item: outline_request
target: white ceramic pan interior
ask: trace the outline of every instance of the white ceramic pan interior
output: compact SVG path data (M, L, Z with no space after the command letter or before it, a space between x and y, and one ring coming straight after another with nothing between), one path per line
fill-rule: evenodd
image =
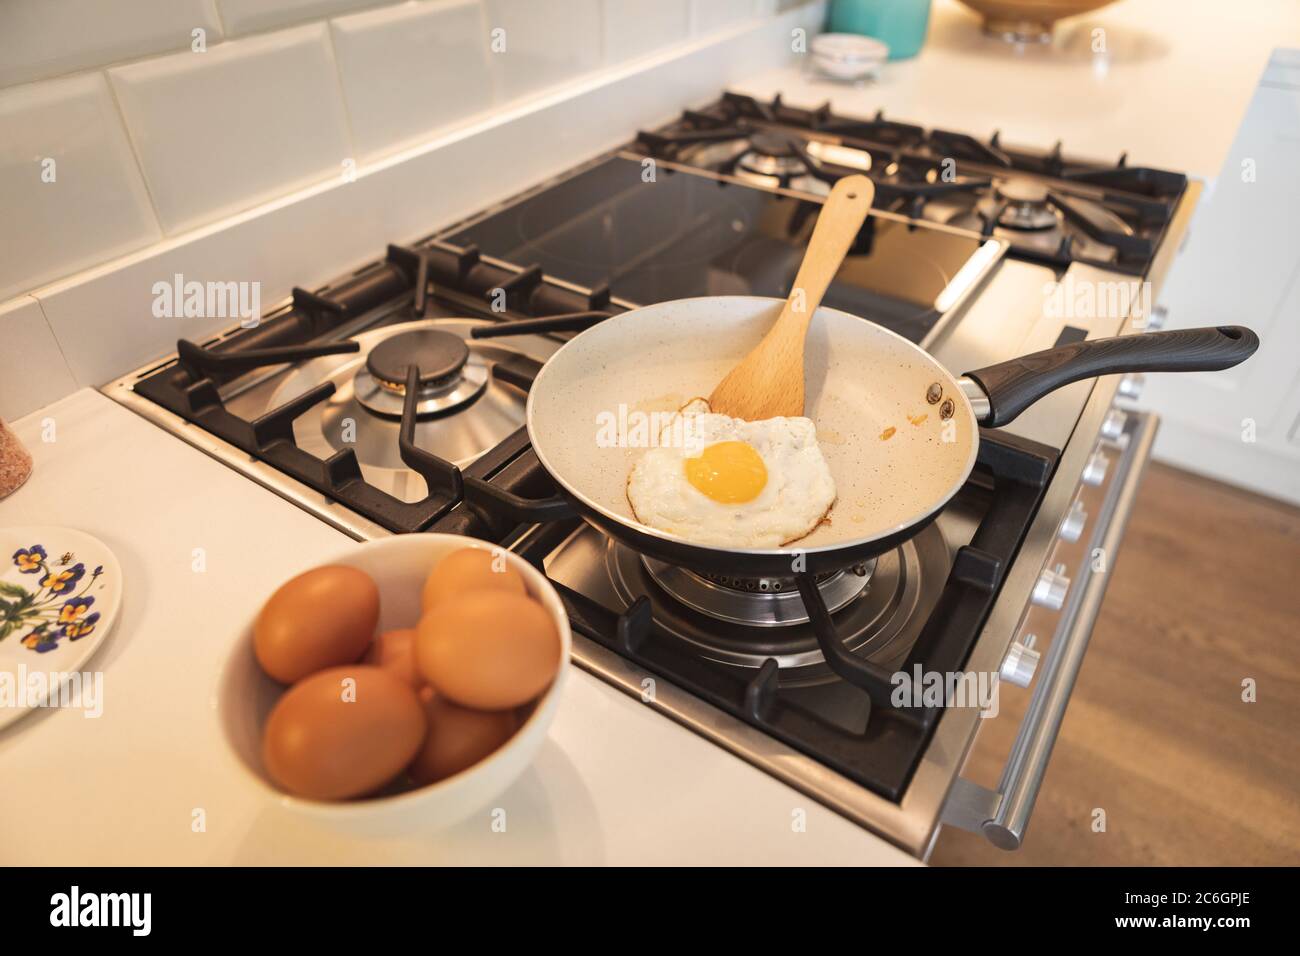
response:
M918 523L939 508L962 486L974 464L979 439L974 414L952 375L918 347L884 328L839 310L818 308L807 336L805 414L815 422L820 444L836 484L837 498L827 521L808 536L783 548L736 552L771 555L834 549L885 537ZM527 428L543 467L572 495L591 508L646 533L672 541L691 542L638 523L626 497L626 480L643 447L603 447L599 439L602 416L641 413L675 411L693 397L708 396L724 375L757 343L778 317L783 300L727 296L672 301L629 312L607 320L574 338L549 359L530 390ZM940 419L940 405L927 401L927 390L936 382L953 402L950 426Z

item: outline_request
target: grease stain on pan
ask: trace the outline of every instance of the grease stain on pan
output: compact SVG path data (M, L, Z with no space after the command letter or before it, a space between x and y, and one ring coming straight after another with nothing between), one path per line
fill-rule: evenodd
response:
M643 399L631 406L634 410L643 411L679 411L689 400L680 392L672 392L665 394Z

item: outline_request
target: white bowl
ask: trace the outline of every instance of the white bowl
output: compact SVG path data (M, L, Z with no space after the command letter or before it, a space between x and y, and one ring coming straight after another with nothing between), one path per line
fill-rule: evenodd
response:
M812 62L819 70L838 79L855 80L872 75L888 60L889 47L878 39L852 34L828 33L815 36L811 42Z
M420 788L397 790L358 800L331 802L311 800L286 794L269 778L261 762L262 732L268 713L286 688L264 675L253 653L253 621L249 622L220 677L214 706L236 762L255 784L272 793L283 806L326 823L364 832L389 833L445 827L459 822L484 807L507 788L524 772L536 755L554 717L567 676L571 645L570 626L561 601L545 576L515 554L502 550L506 561L523 576L530 595L541 602L555 622L561 641L561 666L552 684L537 700L516 733L488 758L447 779ZM379 631L414 626L419 617L420 590L430 570L443 556L467 546L497 552L497 546L471 538L444 534L414 533L371 541L323 557L312 566L336 564L358 568L373 577L380 591Z

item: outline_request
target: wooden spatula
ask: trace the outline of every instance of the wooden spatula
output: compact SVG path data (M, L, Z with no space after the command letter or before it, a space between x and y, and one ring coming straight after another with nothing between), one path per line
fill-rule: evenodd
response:
M711 411L752 422L780 416L795 417L804 415L804 344L809 322L866 218L873 201L875 186L866 176L852 175L839 180L825 200L790 295L777 321L758 344L717 386L709 399Z

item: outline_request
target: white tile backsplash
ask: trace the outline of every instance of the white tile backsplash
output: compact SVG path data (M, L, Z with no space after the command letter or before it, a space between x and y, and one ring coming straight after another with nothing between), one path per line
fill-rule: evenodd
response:
M264 311L295 284L310 287L380 253L385 242L409 240L627 138L632 130L716 93L738 69L769 62L772 41L756 31L599 86L575 88L537 108L515 111L519 99L775 9L771 0L233 0L0 0L0 303L0 337L0 414L52 398L76 385L99 384L172 349L178 336L200 337L230 324L230 319L159 319L152 314L153 284L180 272L189 280L261 282ZM505 30L506 51L490 53L492 27ZM356 182L341 182L345 158L359 163ZM206 52L191 52L191 30L205 30ZM814 28L825 8L817 2L799 22ZM54 160L55 183L40 182L44 159ZM410 145L400 162L367 163Z
M605 52L606 62L615 63L646 54L684 39L690 34L691 19L690 0L660 0L648 4L640 0L604 0L603 17Z
M571 79L599 67L603 62L600 0L486 0L487 24L489 32L489 60L497 81L497 88L502 100L514 99ZM493 40L504 41L504 49L493 48Z
M108 2L104 0L0 0L0 87L68 73L146 55L191 48L193 30L202 29L209 45L223 38L213 0L131 0L127 2Z
M383 4L392 0L217 0L224 26L232 37L330 17Z
M725 28L755 16L759 11L756 0L693 0L694 13L693 32L698 35L708 34Z
M0 382L0 419L12 421L64 396L76 388L75 383L37 300L28 295L0 304Z
M296 285L310 289L345 272L347 268L382 256L388 242L409 242L572 166L576 162L627 141L632 129L676 114L684 104L697 104L715 95L732 79L771 64L771 53L795 22L810 30L816 18L792 16L788 22L775 22L716 47L705 46L601 86L581 90L511 119L449 136L437 148L417 153L399 163L379 164L362 171L355 183L332 185L290 203L268 206L224 229L194 232L174 243L158 246L101 276L68 279L40 292L39 299L78 385L100 385L174 349L177 337L199 338L232 325L232 319L158 318L152 315L152 284L179 272L189 281L260 281L263 312L267 312Z
M482 5L476 0L410 2L337 19L332 22L334 48L357 155L363 162L428 137L431 132L489 108L493 101L493 86L487 63L487 37Z
M343 162L352 154L326 23L222 43L204 53L187 52L115 68L109 73L165 233L173 234L248 208L311 183L344 174Z
M161 235L104 75L94 73L0 90L0 301L67 274L156 241Z

